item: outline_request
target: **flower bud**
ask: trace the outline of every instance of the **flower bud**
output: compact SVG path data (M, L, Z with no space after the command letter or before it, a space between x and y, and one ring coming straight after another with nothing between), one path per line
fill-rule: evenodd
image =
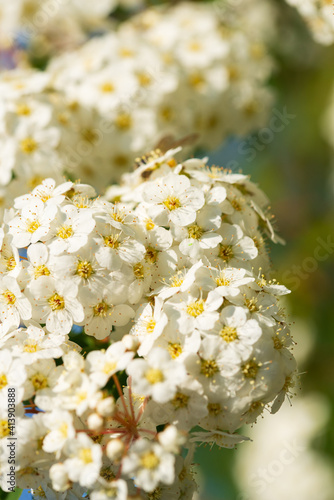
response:
M116 461L120 459L123 453L124 449L124 444L120 439L116 438L110 440L108 444L107 443L106 453L109 459L113 461Z
M109 397L100 401L97 406L97 413L103 417L107 417L112 416L115 410L115 401L113 397Z
M122 341L125 346L127 350L131 351L135 351L138 349L139 343L138 339L135 337L131 335L125 335L122 340Z
M61 463L57 463L53 465L52 465L50 469L49 473L52 483L52 487L57 491L63 492L67 490L71 485L67 474L66 467Z
M97 413L92 413L88 418L87 422L88 426L89 429L94 430L98 430L102 428L103 426L103 421L104 423L103 417L102 417Z

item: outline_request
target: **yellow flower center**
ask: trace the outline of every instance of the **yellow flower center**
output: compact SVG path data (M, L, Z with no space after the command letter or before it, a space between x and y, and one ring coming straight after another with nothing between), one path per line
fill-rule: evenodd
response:
M149 218L145 220L145 224L146 230L150 231L151 230L155 227L155 225L151 219Z
M246 378L248 378L255 379L257 375L259 367L259 365L253 360L251 360L243 365L242 368L242 372Z
M160 460L153 451L148 451L141 456L140 461L142 467L148 469L156 469L160 462Z
M16 112L18 115L25 116L29 116L31 113L31 109L27 104L21 103L22 104L18 104L16 108Z
M96 316L105 318L109 309L109 305L103 301L93 307L93 314L96 318Z
M30 233L34 233L40 226L41 225L38 220L32 221L28 220L27 223L27 231Z
M205 83L205 79L203 77L200 73L194 73L190 75L188 80L190 85L196 89L200 89L204 84Z
M182 284L184 280L184 276L182 272L183 271L179 271L169 279L171 288L172 287L180 287Z
M218 287L219 286L229 286L231 282L229 279L225 278L225 276L223 272L221 272L219 277L216 278L215 281Z
M215 360L206 360L202 359L201 362L201 373L208 378L210 378L214 376L214 374L218 372L219 370L218 366Z
M155 249L152 247L147 247L145 258L146 262L150 263L151 264L155 264L157 261L159 252Z
M105 93L110 93L114 92L115 88L115 86L111 83L113 82L104 82L100 87L101 91Z
M39 390L46 389L44 388L48 387L48 382L47 377L40 373L36 373L31 379L31 381L36 391Z
M117 363L115 362L107 362L104 364L103 371L106 374L112 373L111 372L116 370L117 368Z
M242 206L235 197L232 201L231 199L230 202L233 208L237 211L242 211Z
M257 298L254 297L250 299L246 299L245 302L246 306L252 314L258 310L257 303Z
M27 352L32 353L37 352L38 348L37 344L26 344L24 348L24 351Z
M182 348L181 344L177 343L173 343L169 342L168 347L168 351L170 355L173 359L177 358L182 352Z
M147 499L150 500L161 500L162 496L162 491L160 487L157 487L155 490L150 493L147 494ZM183 495L183 493L180 494Z
M67 225L64 225L59 228L58 229L57 234L56 234L59 238L66 239L72 236L74 232L73 231L72 227Z
M204 312L204 301L201 299L191 303L187 306L187 313L193 317L197 317L198 316Z
M189 49L194 52L197 52L201 50L202 48L201 44L197 41L191 41L189 44Z
M115 249L116 249L120 246L120 242L118 241L119 237L119 234L115 234L117 235L113 235L105 236L104 239L104 244L109 247Z
M41 276L49 276L50 274L50 272L48 268L44 265L40 265L40 266L35 267L34 272L35 279L39 278Z
M189 396L180 392L177 392L171 402L175 408L176 410L187 407L189 400Z
M279 350L283 348L284 346L284 342L283 344L282 338L281 340L277 334L275 337L273 337L274 348L277 350Z
M9 290L7 290L2 294L5 300L5 301L8 305L12 305L15 304L16 300L16 296Z
M84 448L79 451L79 459L86 464L93 462L92 452L90 448Z
M61 297L58 293L54 293L48 300L48 302L50 307L53 311L65 309L65 302L63 297Z
M189 238L198 239L200 239L204 232L202 228L196 224L192 225L193 226L188 227L188 234Z
M169 211L172 211L181 207L181 203L179 199L174 196L168 196L163 202L163 203Z
M136 278L139 279L143 279L144 277L144 268L142 264L140 263L138 263L133 266L133 272Z
M220 404L218 403L209 403L207 406L208 411L210 416L218 416L220 412L221 414L222 409Z
M89 143L94 145L94 144L98 139L98 135L94 130L90 128L85 128L87 129L82 129L80 133L81 133L81 138L82 136L83 140Z
M153 368L151 368L145 372L145 377L151 385L152 384L160 383L164 381L164 376L161 370Z
M219 254L218 254L221 259L225 261L228 261L234 256L232 246L228 245L220 245Z
M226 326L220 331L220 335L224 341L228 343L238 339L237 331L236 328L228 326Z
M45 493L42 487L40 486L35 490L33 490L33 495L34 497L47 498Z
M0 420L0 438L3 438L9 435L10 433L10 427L9 429L8 421L4 420Z
M148 334L154 333L153 332L154 330L156 325L156 321L152 318L148 320L147 319L145 326L146 326L146 330Z
M115 119L115 126L121 130L127 130L131 128L132 124L132 116L127 113L120 113Z
M79 261L77 265L77 269L76 273L81 277L84 279L88 279L94 272L93 268L90 262L88 261Z
M137 72L137 77L138 81L141 86L147 86L151 83L152 79L150 75L146 73L142 72L138 73Z
M5 374L1 374L0 377L0 390L1 390L8 385L8 381L6 376Z
M37 149L38 145L36 141L32 138L30 137L26 137L28 138L22 139L20 144L22 152L23 152L26 154L31 154Z
M8 271L9 271L13 270L16 266L16 262L14 257L12 256L6 259L6 267Z

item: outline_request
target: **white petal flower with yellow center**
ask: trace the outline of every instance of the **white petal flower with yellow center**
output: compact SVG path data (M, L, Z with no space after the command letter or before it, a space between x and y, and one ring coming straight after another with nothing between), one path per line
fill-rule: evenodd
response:
M102 451L101 446L97 444L84 433L79 433L75 439L71 439L66 442L65 453L69 458L66 459L64 463L67 467L69 479L77 482L82 486L91 486L95 483L99 476L100 469L102 465Z
M217 310L223 303L223 297L214 290L208 293L207 298L203 298L196 290L190 292L186 292L175 295L164 304L164 309L172 324L183 334L189 334L195 329L202 331L210 331L215 325L219 318L219 314Z
M43 415L43 423L48 430L48 432L43 441L43 450L49 453L60 452L68 440L74 438L75 434L75 430L73 424L73 418L70 412L56 409Z
M159 482L167 484L172 484L174 477L174 465L175 459L173 455L165 451L163 447L159 444L146 439L141 438L134 443L131 447L128 455L122 460L122 468L123 472L135 478L135 483L146 491L150 492L155 489Z
M87 357L88 368L90 372L90 377L92 381L96 383L99 387L103 387L112 376L117 372L125 369L131 361L135 353L126 350L126 348L122 342L116 342L108 347L107 351L102 351L96 350L89 353Z
M77 299L78 289L77 285L70 280L56 281L49 276L42 276L30 285L30 291L34 299L33 318L41 323L45 323L47 330L51 333L59 333L64 335L69 333L74 323L81 323L84 318L84 311L82 306Z
M127 372L131 377L134 392L148 396L152 396L152 399L160 403L164 403L172 399L176 392L176 387L186 376L186 372L184 366L172 360L167 352L160 348L155 348L150 351L145 360L143 359L136 359L131 362L127 368Z
M65 205L59 214L58 219L55 223L54 235L55 237L49 245L50 252L55 255L59 255L61 253L66 251L70 253L76 252L87 244L89 235L93 230L95 226L95 222L89 209L84 209L78 210L74 205Z
M147 211L153 220L162 226L167 225L171 222L179 226L185 226L194 222L196 218L196 213L204 204L204 196L201 190L192 186L188 178L182 175L169 174L169 175L156 182L152 182L143 193L143 198L145 202L149 204Z
M56 206L51 206L45 207L43 203L39 200L37 200L28 205L25 205L20 214L13 218L10 223L9 233L13 235L13 244L18 248L22 248L26 247L31 243L35 243L39 241L46 241L50 236L50 230L51 224L56 216L57 208Z
M14 329L19 327L21 320L29 320L32 316L32 308L29 300L21 290L15 278L11 276L2 276L0 279L0 318L1 322L0 327L0 334L6 334L11 328Z
M103 339L110 335L114 326L124 326L128 324L130 319L134 317L134 311L130 306L126 304L126 298L124 292L121 287L112 283L103 289L102 288L97 292L92 292L87 289L81 290L80 299L84 307L85 315L84 325L85 333L99 339Z

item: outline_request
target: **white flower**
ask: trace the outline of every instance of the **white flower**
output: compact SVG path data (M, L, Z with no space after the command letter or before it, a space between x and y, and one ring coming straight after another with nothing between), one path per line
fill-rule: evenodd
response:
M260 337L262 333L261 327L255 319L248 319L246 311L244 307L227 306L221 311L220 319L222 323L218 328L218 333L224 343L224 348L227 350L231 350L237 354L243 359L247 359L250 355L252 351L251 347Z
M202 296L194 291L190 293L186 292L176 295L167 301L164 305L164 310L170 319L176 326L182 334L189 334L195 329L202 331L208 331L212 329L219 318L219 314L217 310L223 302L223 297L214 290L208 293L207 299L202 298Z
M108 347L108 348L105 352L97 350L89 353L87 357L87 361L90 372L90 378L102 388L107 383L108 379L118 371L126 369L134 355L134 353L127 350L122 342L117 342Z
M102 339L106 337L111 333L113 326L124 326L128 324L130 320L134 315L133 309L125 303L124 294L120 288L111 283L111 284L98 292L93 293L88 290L84 289L81 293L80 299L84 307L85 315L84 326L86 334L91 335L98 339Z
M152 219L163 226L171 222L179 226L185 226L194 222L196 218L196 211L200 209L204 204L204 195L198 188L192 187L188 177L181 175L170 174L156 183L150 183L146 191L142 192L144 201L150 204L154 204L153 208L149 206L147 210Z
M11 353L8 349L4 349L0 351L0 396L3 392L7 394L7 389L13 386L17 388L16 395L16 403L18 403L22 400L23 394L22 387L25 381L27 376L25 366L21 363L19 358L13 358Z
M44 414L43 418L43 422L45 426L49 431L46 435L43 441L43 450L49 453L51 453L62 450L65 444L69 439L73 439L75 435L75 430L73 426L73 420L72 416L69 412L56 409L51 412Z
M164 450L162 446L158 444L142 438L137 440L131 447L128 455L122 460L122 467L123 473L128 474L135 477L135 483L146 491L150 492L155 489L159 482L166 484L172 484L174 477L174 456Z
M84 311L82 305L77 301L78 287L71 281L56 281L48 276L42 276L31 284L30 290L35 300L35 304L33 314L34 318L41 323L45 323L48 331L54 333L66 334L70 332L73 324L82 322L84 318Z
M0 332L7 333L10 328L18 328L21 320L29 320L32 315L32 308L30 303L26 296L22 293L18 284L15 278L10 276L2 276L0 279L0 318L2 323Z
M73 481L79 482L80 485L85 486L92 486L99 476L99 472L102 464L102 451L100 445L95 443L84 433L79 433L75 439L67 440L65 452L70 458L67 458L64 463L67 468L69 478Z
M176 392L176 386L185 378L186 374L184 366L173 361L170 357L167 352L160 348L155 348L148 353L147 360L141 359L136 359L131 362L127 368L127 372L131 377L134 392L147 396L151 395L154 400L161 403L166 402L173 398Z
M13 236L13 244L18 248L22 248L27 246L31 243L35 243L39 241L46 241L50 236L50 228L57 211L57 207L53 205L45 207L42 201L38 200L34 200L31 204L24 206L19 215L18 215L11 220L9 231Z
M164 314L161 308L161 303L155 298L155 305L154 309L150 304L143 304L138 310L134 322L134 326L130 329L130 334L136 336L140 342L140 346L137 353L141 356L145 356L151 349L155 341L162 333L168 321L166 314Z
M241 262L255 259L258 254L258 251L253 240L249 237L244 235L242 229L237 224L231 225L232 224L223 223L218 231L222 236L222 241L219 245L218 248L211 251L208 250L205 252L207 256L214 264L219 263L233 267L239 267ZM214 257L218 257L218 259Z
M65 205L62 209L58 216L57 225L55 232L55 237L49 245L50 251L53 254L58 255L65 251L72 253L76 252L88 243L88 236L93 230L95 226L95 222L89 209L78 210L74 205Z

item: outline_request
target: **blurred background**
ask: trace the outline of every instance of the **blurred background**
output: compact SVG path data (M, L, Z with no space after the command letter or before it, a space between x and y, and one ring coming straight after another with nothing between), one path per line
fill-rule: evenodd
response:
M210 160L218 164L234 161L261 186L270 198L280 234L286 241L285 247L272 246L271 254L276 277L292 291L285 304L296 344L294 352L299 365L301 388L291 402L285 401L281 412L260 419L251 431L245 428L245 434L252 438L254 442L241 444L236 451L202 448L197 451L198 472L204 481L201 500L290 500L334 500L334 319L333 308L334 286L334 248L333 151L326 139L334 136L334 130L329 128L328 115L333 116L333 109L329 110L334 80L334 48L315 45L308 32L300 27L299 52L293 41L292 25L281 24L281 40L291 41L291 46L286 42L284 50L276 51L277 67L271 83L278 97L272 115L285 109L292 115L283 131L271 135L258 133L240 141L231 140L229 144L210 156ZM246 150L243 143L247 143L248 154L239 153Z
M285 246L276 245L271 251L275 277L293 291L284 302L296 344L294 353L299 363L301 388L292 399L292 407L287 400L276 416L266 415L244 433L254 440L243 444L236 450L202 447L197 450L195 458L197 476L201 486L199 500L315 500L334 500L334 318L333 309L334 287L334 154L330 141L334 142L334 127L329 129L329 110L334 83L334 47L316 44L297 12L278 0L280 16L278 20L279 29L272 52L276 60L276 69L269 83L275 94L276 100L271 111L272 117L280 117L282 126L278 132L269 126L243 139L231 137L217 150L209 153L209 163L226 166L251 175L253 181L260 185L272 202L272 210L276 217L275 227L286 242ZM0 491L0 499L32 498L29 492L17 492L7 495Z

